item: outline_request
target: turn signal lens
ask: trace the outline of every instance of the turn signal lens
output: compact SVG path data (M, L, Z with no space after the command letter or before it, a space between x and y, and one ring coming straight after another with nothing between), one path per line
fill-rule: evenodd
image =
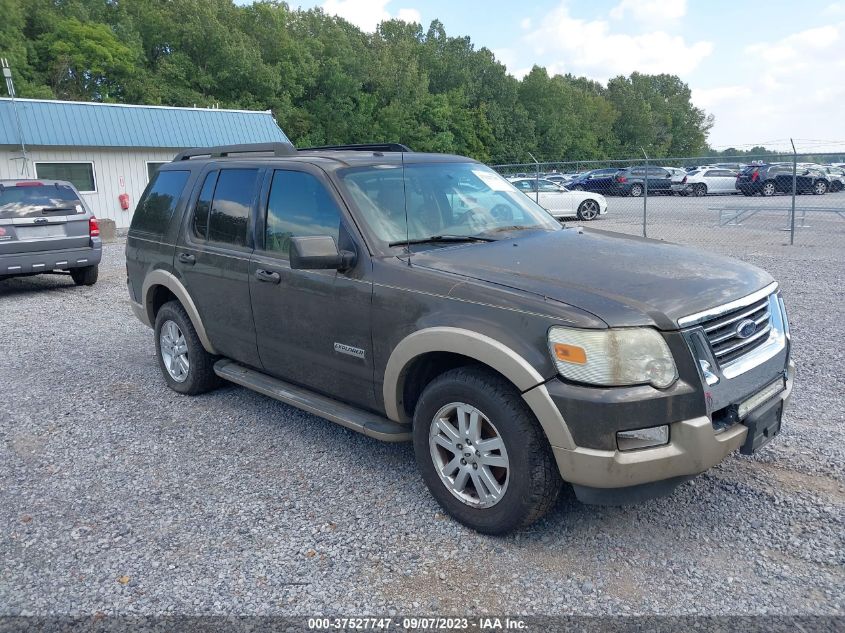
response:
M586 364L587 360L586 353L583 348L573 345L558 343L554 343L554 350L557 360L564 362L582 365Z

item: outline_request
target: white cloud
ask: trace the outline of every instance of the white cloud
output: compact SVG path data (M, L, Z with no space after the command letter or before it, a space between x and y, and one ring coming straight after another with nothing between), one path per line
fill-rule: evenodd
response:
M639 21L651 24L676 20L683 17L687 12L686 0L623 0L610 11L610 17L616 19L622 19L629 15Z
M776 40L755 42L745 47L732 72L744 78L744 83L693 90L693 101L715 115L716 125L711 134L711 143L718 146L763 142L775 138L793 137L824 140L845 140L845 126L841 116L842 104L845 100L845 83L832 79L845 76L845 56L840 55L845 43L845 21L804 30Z
M527 30L531 28L532 22L530 17L525 17L520 21L520 25L523 30Z
M542 22L543 26L526 35L526 40L533 48L536 56L552 60L547 66L557 72L570 72L587 75L594 79L605 80L613 76L638 71L646 73L671 73L683 76L696 68L704 58L712 53L713 43L703 40L688 44L680 35L672 35L663 30L633 35L614 30L610 22L601 19L587 20L572 17L566 2L562 2L559 6L547 15Z
M832 16L840 16L845 15L845 2L834 2L826 7L823 12L824 14Z
M391 4L391 0L326 0L321 7L326 13L339 16L369 32L374 31L380 22L394 18L410 22L421 23L421 15L418 9L412 8L399 8L394 17L387 9L387 5Z

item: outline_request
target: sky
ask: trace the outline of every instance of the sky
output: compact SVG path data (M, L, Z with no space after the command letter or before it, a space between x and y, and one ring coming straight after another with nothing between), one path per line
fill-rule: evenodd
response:
M424 31L433 19L439 19L450 36L469 35L477 48L488 47L515 77L522 77L537 63L553 73L571 73L604 82L612 76L634 72L676 74L691 87L694 103L716 117L709 139L715 149L744 148L759 144L778 149L787 147L793 137L799 151L841 151L845 146L845 0L626 0L484 0L289 0L290 7L321 7L328 13L338 15L371 32L381 20L395 18L422 23Z

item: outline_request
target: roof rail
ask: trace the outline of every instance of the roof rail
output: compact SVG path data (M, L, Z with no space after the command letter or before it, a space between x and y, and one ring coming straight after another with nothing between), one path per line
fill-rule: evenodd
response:
M181 152L172 160L175 162L201 156L213 158L226 157L232 154L265 153L272 152L275 157L292 156L296 154L296 148L290 143L276 143L263 143L241 144L218 146L203 148L193 148Z
M369 144L359 144L337 145L320 146L303 148L298 151L334 151L338 150L349 151L363 151L386 152L413 152L408 146L398 143L373 143Z

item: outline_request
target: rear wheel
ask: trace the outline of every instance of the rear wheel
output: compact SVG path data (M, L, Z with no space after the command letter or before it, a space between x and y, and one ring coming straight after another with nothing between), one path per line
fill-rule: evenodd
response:
M587 199L580 204L577 211L577 216L579 220L588 221L594 220L599 214L599 205L597 201L593 199Z
M644 189L642 185L638 184L631 185L630 194L633 197L640 197L644 194Z
M544 514L555 502L562 484L549 444L539 425L517 390L499 375L484 367L456 368L443 374L426 387L416 407L413 432L416 460L422 476L431 493L447 513L463 524L482 533L503 534L529 524Z
M98 266L91 266L80 268L71 269L70 274L73 281L77 286L92 286L97 282L98 276Z
M761 195L766 197L770 197L774 195L776 191L775 183L770 181L765 183L764 183L761 189Z
M701 197L707 195L707 188L706 184L702 183L698 183L693 186L693 195L697 197Z
M188 316L181 304L176 301L170 301L162 306L156 315L155 326L155 338L158 363L166 382L171 389L183 394L194 395L208 391L219 385L219 379L214 372L213 365L216 359L204 349Z

